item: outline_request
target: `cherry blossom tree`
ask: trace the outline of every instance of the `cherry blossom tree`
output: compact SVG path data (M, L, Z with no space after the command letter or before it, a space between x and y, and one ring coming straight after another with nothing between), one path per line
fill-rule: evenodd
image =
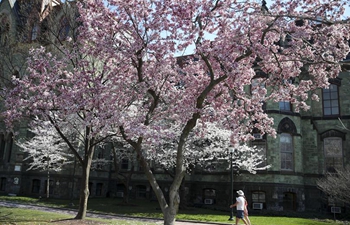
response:
M27 170L38 170L47 172L47 176L46 197L49 198L49 190L50 171L61 171L64 166L72 162L72 155L68 150L68 146L61 138L57 133L49 122L38 123L38 120L34 120L32 124L39 124L34 126L34 128L28 130L35 136L30 139L26 140L19 140L16 144L20 147L23 152L27 153L27 157L23 160L29 162L29 166Z
M349 18L344 18L344 8L348 2L344 0L326 2L315 0L277 0L269 9L257 1L209 1L193 0L189 1L139 0L124 1L114 0L89 0L76 3L80 13L78 37L62 46L61 54L56 55L43 47L31 51L27 76L13 79L14 88L7 90L6 106L8 110L4 114L9 125L25 116L38 115L43 119L51 122L64 140L71 146L60 130L62 125L67 125L72 115L77 115L85 154L81 156L70 147L84 168L81 201L77 219L85 218L88 193L87 187L94 146L112 136L121 135L125 143L132 147L142 168L155 193L164 216L164 224L174 224L179 204L179 188L185 175L191 151L187 142L191 135L203 135L211 122L220 129L229 130L229 139L233 147L254 140L253 131L275 136L273 121L264 110L264 102L290 101L296 110L308 110L307 99L318 100L318 96L311 94L314 89L328 87L328 78L335 78L341 70L341 62L349 51ZM174 143L172 150L162 152L174 164L175 172L167 201L150 167L149 158L157 159L159 147L170 143ZM192 48L192 54L186 57L181 53Z

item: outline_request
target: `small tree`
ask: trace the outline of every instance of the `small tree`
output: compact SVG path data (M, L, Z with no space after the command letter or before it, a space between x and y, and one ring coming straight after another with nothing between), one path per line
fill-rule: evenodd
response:
M21 141L16 143L23 151L29 155L23 160L29 161L29 168L26 170L38 170L47 172L47 176L46 197L49 198L50 176L50 171L61 171L63 166L71 162L72 156L68 151L68 147L66 143L61 139L52 125L48 122L44 122L39 125L35 123L36 124L33 128L28 130L35 136L29 140Z
M327 173L324 178L317 180L317 184L318 188L328 195L333 197L335 200L350 204L350 166L345 167L347 168L341 169L335 169L335 172L331 173L331 172Z

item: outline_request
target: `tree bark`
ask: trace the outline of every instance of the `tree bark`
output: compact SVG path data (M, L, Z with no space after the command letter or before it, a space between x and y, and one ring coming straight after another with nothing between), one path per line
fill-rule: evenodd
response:
M176 214L177 210L173 207L169 207L164 214L164 225L175 225Z
M93 151L91 152L87 158L84 165L82 167L81 186L80 190L80 194L79 207L78 212L75 218L76 219L85 219L87 211L87 206L89 194L90 194L89 189L89 177L92 159Z
M167 202L165 198L164 194L162 190L159 186L156 179L147 162L143 157L140 157L140 161L144 170L146 176L156 195L157 199L162 211L164 218L164 225L175 225L176 215L178 211L180 203L179 190L184 174L182 172L175 175L174 179L169 191L169 205Z
M50 185L50 176L49 167L47 170L47 177L46 192L46 198L49 199Z

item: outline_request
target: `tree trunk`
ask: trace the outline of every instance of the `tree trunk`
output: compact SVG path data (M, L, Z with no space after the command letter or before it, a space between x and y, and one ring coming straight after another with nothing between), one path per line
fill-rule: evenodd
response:
M173 207L168 207L170 208L167 208L166 212L163 213L164 217L164 225L175 225L176 214L177 210Z
M50 174L49 169L48 167L47 173L47 177L46 192L46 198L49 199L50 185Z
M82 166L82 172L80 194L79 207L78 212L75 218L76 219L85 219L86 216L88 199L90 193L89 190L89 179L90 169L91 165L92 157L88 157L84 166Z
M162 190L159 186L155 177L144 158L141 157L140 160L146 176L154 191L157 197L158 202L161 208L164 218L164 225L174 225L175 223L176 215L178 211L180 203L179 190L184 174L183 172L175 174L175 176L169 191L169 202L168 204L166 200L164 194Z

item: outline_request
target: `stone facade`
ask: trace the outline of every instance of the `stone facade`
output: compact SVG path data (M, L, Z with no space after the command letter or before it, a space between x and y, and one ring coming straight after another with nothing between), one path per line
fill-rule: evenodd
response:
M349 73L345 70L334 83L337 90L332 98L339 103L339 114L324 115L325 104L322 90L317 91L320 98L319 102L309 101L310 110L305 112L296 112L292 110L281 110L278 103L267 103L266 109L274 119L277 132L277 138L265 137L261 140L265 145L267 162L271 167L254 175L241 171L234 171L233 191L240 189L244 191L251 208L266 210L287 211L285 210L300 211L310 210L317 211L329 211L330 203L316 186L317 179L321 178L332 165L332 161L327 160L325 147L331 137L342 148L334 160L342 166L350 165L350 143L349 132L343 127L350 128L350 100L349 96L350 84ZM47 172L27 171L27 164L23 161L24 155L13 142L11 133L7 132L5 125L1 122L0 127L0 194L11 194L44 197L46 188ZM184 178L184 192L188 204L200 205L205 204L211 205L217 208L227 209L230 203L231 187L230 177L231 172L226 165L208 170L195 170ZM154 199L154 195L145 177L141 171L137 170L133 174L129 186L125 188L117 178L113 166L106 166L90 173L90 187L91 197L122 197L125 192L129 192L131 198L143 198ZM79 194L79 180L81 172L78 164L74 163L59 173L50 173L50 196L60 198L77 198ZM10 0L2 0L0 4L0 16L6 23L0 30L7 33L1 33L2 44L0 53L4 53L6 46L11 37L15 37L18 20L18 1ZM12 67L8 67L3 57L0 63L1 74L17 75L23 73L25 52L31 46L39 44L38 42L17 43L19 53L13 52ZM172 180L168 175L159 171L155 171L156 176L160 182L160 185L166 193ZM281 138L284 134L290 142L291 152L281 152ZM22 137L27 137L27 133L25 123L18 125L18 131ZM348 209L342 204L336 203L345 213ZM52 5L59 6L58 1L51 1ZM125 168L124 172L128 173L130 165ZM281 168L282 162L286 163L286 168ZM289 161L286 157L291 157Z

